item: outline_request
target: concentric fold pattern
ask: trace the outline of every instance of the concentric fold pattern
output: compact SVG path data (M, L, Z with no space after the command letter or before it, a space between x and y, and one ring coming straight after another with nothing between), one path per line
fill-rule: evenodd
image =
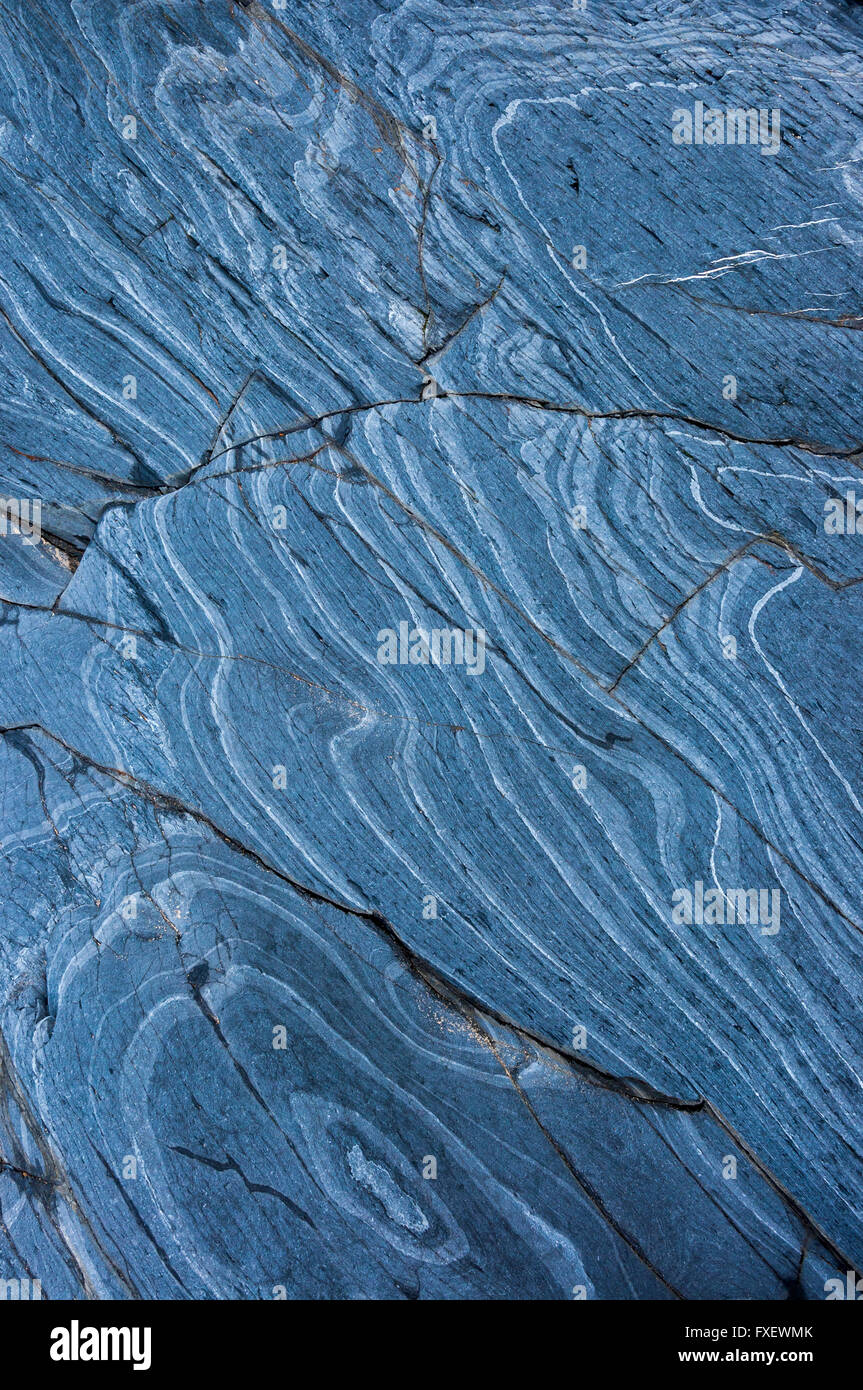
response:
M296 4L9 0L0 14L0 726L0 1293L51 1298L823 1299L853 1287L863 1255L860 1074L863 835L859 688L863 509L860 427L863 11L843 2L536 5L433 0Z

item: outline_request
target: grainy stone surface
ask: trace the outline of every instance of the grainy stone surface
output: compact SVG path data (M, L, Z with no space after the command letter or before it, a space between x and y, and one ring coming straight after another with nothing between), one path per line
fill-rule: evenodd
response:
M847 3L525 4L374 0L300 4L9 0L0 11L0 488L10 522L0 540L0 855L0 1279L37 1279L48 1298L824 1298L826 1281L863 1262L861 1127L861 547L853 507L860 493L863 7ZM719 112L724 141L675 143L689 118L701 129ZM735 110L764 113L726 141Z

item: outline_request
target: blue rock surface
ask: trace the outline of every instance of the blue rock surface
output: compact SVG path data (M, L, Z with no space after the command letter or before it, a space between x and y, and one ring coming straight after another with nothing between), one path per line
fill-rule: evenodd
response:
M838 1L537 4L426 0L9 3L0 11L0 782L0 1280L38 1279L45 1298L815 1299L862 1262L863 720L859 703L862 553L863 7Z

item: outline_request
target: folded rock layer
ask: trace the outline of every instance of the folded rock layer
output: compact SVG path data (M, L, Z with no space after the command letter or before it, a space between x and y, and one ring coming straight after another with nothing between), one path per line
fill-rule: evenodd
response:
M609 5L349 1L345 6L71 0L49 7L10 0L0 16L1 304L0 545L0 856L0 1279L39 1279L45 1298L818 1299L861 1260L861 717L859 711L863 498L860 465L863 13L850 3Z

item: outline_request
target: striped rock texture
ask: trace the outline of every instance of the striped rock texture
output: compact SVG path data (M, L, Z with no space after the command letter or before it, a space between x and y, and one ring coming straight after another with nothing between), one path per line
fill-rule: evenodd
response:
M837 0L512 4L502 0L207 1L8 0L0 11L0 493L0 781L0 1279L39 1279L45 1298L824 1299L826 1282L863 1262L861 1123L863 952L863 718L859 699L862 500L863 7Z

